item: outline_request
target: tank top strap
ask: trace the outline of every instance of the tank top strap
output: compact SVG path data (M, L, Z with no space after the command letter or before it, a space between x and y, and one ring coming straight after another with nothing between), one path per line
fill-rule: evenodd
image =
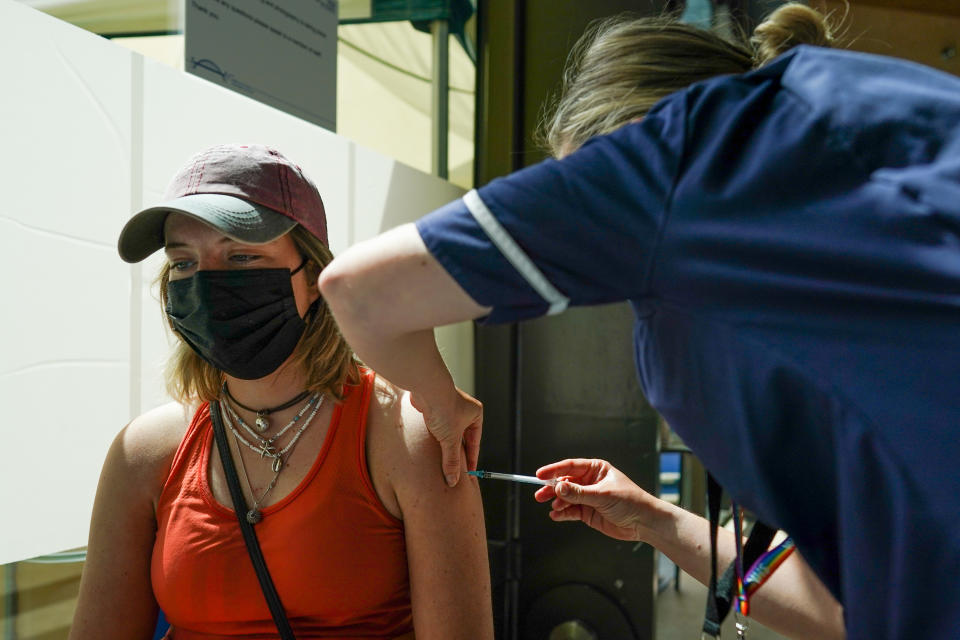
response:
M371 505L374 509L392 520L396 519L386 511L376 493L368 468L366 454L366 442L369 412L375 389L376 373L370 369L362 368L359 383L345 386L344 399L338 409L340 414L337 423L335 453L327 458L323 463L326 473L335 475L337 484L344 491L351 491L363 496L363 501Z
M199 468L205 463L202 459L205 428L210 425L210 411L208 402L203 402L197 409L172 459L170 469L161 492L161 504L163 495L172 486L178 487L181 483L186 482L195 487L199 479Z

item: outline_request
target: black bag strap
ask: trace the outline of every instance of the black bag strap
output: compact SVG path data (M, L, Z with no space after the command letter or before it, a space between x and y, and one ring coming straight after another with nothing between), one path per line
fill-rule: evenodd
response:
M282 640L296 640L270 575L253 527L246 519L247 506L241 490L237 474L221 419L219 402L215 400L210 402L210 412L215 438L241 531L264 596Z
M736 579L734 562L729 565L721 578L717 581L717 541L720 505L722 497L722 488L709 472L707 476L708 492L708 508L710 524L711 558L711 572L705 617L702 632L710 637L719 638L721 624L728 614L732 605ZM743 567L750 567L767 550L775 535L777 530L756 520L743 548Z
M720 626L727 613L721 616L718 594L717 569L717 543L720 507L722 496L722 489L711 474L707 473L708 511L710 531L710 553L711 563L706 608L701 635L716 638L720 637ZM726 610L729 611L729 594L727 594Z

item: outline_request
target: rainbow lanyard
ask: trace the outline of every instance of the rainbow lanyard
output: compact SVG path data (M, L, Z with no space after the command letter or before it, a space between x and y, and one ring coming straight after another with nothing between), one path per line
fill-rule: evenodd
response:
M743 541L743 510L734 502L732 506L736 556L720 577L717 570L718 555L717 550L720 509L723 493L722 488L713 476L707 472L707 496L710 533L710 578L701 639L720 637L721 623L732 608L735 615L737 637L743 639L748 629L746 618L749 614L749 599L769 578L794 550L794 542L789 538L772 549L768 549L777 531L760 521L755 522L749 537ZM750 567L744 571L744 564Z
M735 562L737 597L737 611L744 617L749 616L749 599L770 577L773 573L792 553L796 549L792 538L788 537L775 547L765 552L751 565L745 574L743 570L742 553L742 510L735 502L732 503L736 544L736 557Z

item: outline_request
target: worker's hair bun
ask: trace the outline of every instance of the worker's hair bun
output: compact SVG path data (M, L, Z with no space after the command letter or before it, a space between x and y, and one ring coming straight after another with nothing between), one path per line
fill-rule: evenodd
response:
M783 5L770 14L763 22L756 27L750 41L753 46L755 67L759 67L798 45L805 44L829 47L833 45L833 35L827 18L817 11L803 4L793 2Z

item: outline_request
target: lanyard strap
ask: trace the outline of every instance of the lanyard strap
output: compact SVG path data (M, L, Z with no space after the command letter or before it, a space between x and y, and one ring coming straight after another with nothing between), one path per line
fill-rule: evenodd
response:
M772 574L793 552L796 548L792 538L787 537L776 547L762 554L746 573L745 579L747 595L752 596Z
M296 640L272 580L252 525L246 519L247 506L243 496L221 419L219 401L211 400L209 407L215 438L219 453L242 534L268 606L282 640Z
M734 526L735 550L735 555L733 563L735 580L737 609L741 616L749 616L749 601L746 593L744 584L743 555L743 533L742 510L736 502L731 500L732 517Z
M717 577L717 542L720 506L722 497L722 489L710 473L707 473L708 511L710 525L710 553L711 567L705 615L702 630L702 636L720 638L720 625L729 609L729 593L723 614L719 613L721 609Z
M729 613L733 599L733 593L737 578L737 566L747 566L752 568L765 553L775 534L776 530L759 521L755 522L747 541L743 544L742 553L727 568L721 578L717 580L717 541L720 506L723 492L721 486L709 472L707 476L708 494L708 510L710 525L711 559L711 572L702 635L714 638L720 638L721 624ZM734 506L735 518L739 521L736 504ZM750 591L747 585L744 596L748 597ZM763 581L772 573L772 569L763 577ZM747 602L741 602L741 607L748 606ZM783 556L780 563L787 557Z

